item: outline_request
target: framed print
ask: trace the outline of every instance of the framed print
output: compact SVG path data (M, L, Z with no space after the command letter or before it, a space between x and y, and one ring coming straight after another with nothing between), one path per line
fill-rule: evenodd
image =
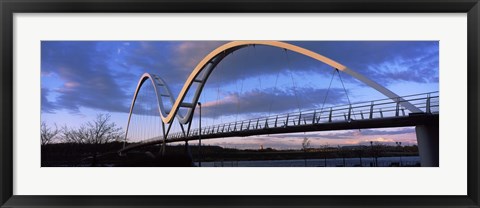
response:
M179 2L157 1L91 1L87 2L39 1L2 1L1 63L2 67L1 196L1 207L49 207L53 206L112 207L168 207L172 206L193 207L229 206L244 207L287 207L426 206L478 207L478 86L479 8L477 0L467 1L427 1L400 2L350 1L330 2L258 1L254 2L186 1Z

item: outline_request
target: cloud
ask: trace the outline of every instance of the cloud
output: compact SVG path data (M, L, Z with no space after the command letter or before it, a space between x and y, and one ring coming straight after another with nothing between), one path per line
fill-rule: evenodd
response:
M42 87L55 93L56 98L48 101L56 106L50 110L63 109L77 111L83 107L114 112L127 112L139 77L145 72L157 74L164 78L176 97L194 66L211 51L226 42L220 41L132 41L128 42L106 41L42 41L42 77L57 75L63 84L61 88L52 88L42 82ZM434 41L299 41L291 43L301 46L329 57L381 83L391 83L401 81L424 83L438 82L438 42ZM267 75L286 74L291 72L307 77L318 75L331 77L331 67L309 58L292 52L270 47L257 45L243 48L226 57L216 68L207 84L215 83L221 86L228 86L241 79L261 79ZM209 106L217 108L217 112L232 114L239 111L252 113L271 112L283 112L297 108L297 98L302 108L319 107L324 95L325 89L314 89L307 86L298 86L297 96L292 93L292 89L281 89L275 92L271 89L253 89L245 93L225 93L219 102ZM331 102L342 101L339 90L333 90ZM347 76L341 76L345 81L359 83ZM215 116L212 110L206 109L206 116ZM241 104L234 104L241 99Z
M42 69L45 74L55 73L64 85L55 89L48 89L54 91L57 95L54 101L52 100L56 107L55 109L65 109L73 112L77 112L83 107L114 112L127 112L128 108L128 97L123 88L122 89L114 78L115 71L109 66L110 54L99 49L97 43L88 41L70 42L42 41ZM49 83L42 83L42 86L47 86ZM43 90L44 93L48 93L48 90ZM43 112L52 112L53 108L48 111Z
M390 129L390 130L370 129L366 129L361 131L361 134L364 135L396 135L403 134L414 133L415 132L414 128L410 128L395 128L394 130Z
M296 41L291 43L301 46L329 57L384 85L406 81L421 83L438 83L438 42L434 41ZM326 77L331 77L331 67L312 59L293 52L267 46L256 45L243 48L227 56L217 67L209 78L208 83L214 83L224 86L231 84L238 80L261 77L267 75L285 74L289 71L307 76L315 74ZM166 79L173 92L177 95L191 71L208 53L226 42L212 41L186 41L182 42L171 41L167 42L132 42L132 46L126 56L126 64L131 68L135 68L141 71L155 73ZM353 78L346 75L342 77L345 81L365 86Z
M301 109L310 109L322 107L323 101L328 89L301 88L296 90L296 93L291 89L284 90L271 88L263 91L257 89L242 93L230 93L220 100L204 103L202 110L202 116L213 118L219 117L221 115L234 115L239 114L262 115L264 116L269 113L274 114L278 113L298 111L298 99L302 99L302 104ZM334 88L329 90L328 98L324 107L342 102L346 102L343 89Z
M313 139L317 139L321 138L326 139L347 139L354 138L362 136L367 136L390 135L390 136L394 135L398 135L415 133L414 128L408 127L404 128L388 128L388 130L376 129L349 130L336 131L330 132L312 132L308 133L288 134L284 134L276 135L276 137L281 138L301 138L305 137Z
M47 97L49 96L50 92L51 91L47 88L41 88L41 111L43 112L50 113L54 112L57 108L57 107L54 102L49 101Z
M174 48L173 46L173 54L175 58L172 61L173 65L183 68L190 71L205 57L212 51L218 47L227 42L211 41L186 41L184 42L178 42Z
M382 63L374 65L373 64L368 68L372 71L371 73L374 78L381 80L385 82L390 83L402 81L406 81L420 83L438 83L439 78L438 73L438 53L436 54L427 54L424 56L414 59L407 60L399 58L391 61L386 61Z
M396 142L402 142L402 145L416 145L417 143L413 128L404 128L406 129L410 129L411 132L401 133L398 131L392 130L392 134L381 134L384 130L370 129L372 133L377 130L380 134L376 135L359 135L355 136L355 131L341 131L325 134L326 132L303 133L274 135L256 136L236 138L232 138L214 139L202 141L202 143L213 145L219 145L225 147L248 149L258 149L262 144L264 148L271 147L278 149L300 149L304 137L308 138L310 140L312 147L317 148L327 145L328 146L363 145L370 146L370 141L377 143L388 145L396 145ZM340 135L344 133L348 134L351 136L335 137L337 138L331 136L338 134Z
M222 44L224 42L210 41L159 41L139 42L135 41L130 43L129 50L124 50L125 54L125 67L127 67L131 70L139 71L138 76L146 72L156 74L163 78L177 95L180 89L184 84L188 76L197 64L211 51Z
M243 137L238 139L232 138L227 140L225 139L214 139L202 141L202 143L212 145L216 145L228 148L247 149L260 149L262 145L265 148L272 147L278 149L297 149L301 148L301 144L302 140L301 139L297 140L293 139L277 139L273 137Z
M294 43L331 58L364 75L377 82L387 84L400 81L411 81L421 83L438 83L438 76L439 50L438 41L324 41L314 42L300 41ZM347 81L354 81L352 77L345 76Z

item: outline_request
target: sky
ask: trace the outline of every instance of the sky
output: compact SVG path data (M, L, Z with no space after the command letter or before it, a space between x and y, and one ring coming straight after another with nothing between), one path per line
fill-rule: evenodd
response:
M77 127L86 122L92 120L100 113L110 113L112 121L125 130L132 98L139 79L143 73L148 72L162 77L170 88L174 96L178 95L188 76L196 65L211 51L225 43L225 41L41 41L41 119L50 125ZM386 98L385 96L345 73L336 74L333 68L323 63L297 53L267 46L256 45L240 49L229 55L218 65L210 76L200 98L203 104L202 113L202 122L204 126L258 117L345 104ZM287 41L287 42L316 52L332 59L352 69L389 89L399 95L407 95L439 91L439 41ZM371 141L385 142L392 144L398 141L406 145L416 144L415 131L413 127L398 128L371 129L254 136L242 138L230 138L206 140L201 143L226 147L247 148L270 147L279 149L300 148L303 137L308 137L314 147L322 145L350 145L367 144ZM151 86L145 85L141 91L147 98L151 90ZM145 105L154 106L154 100L144 99ZM180 130L178 125L173 125L172 133ZM191 126L196 126L198 122L195 118Z

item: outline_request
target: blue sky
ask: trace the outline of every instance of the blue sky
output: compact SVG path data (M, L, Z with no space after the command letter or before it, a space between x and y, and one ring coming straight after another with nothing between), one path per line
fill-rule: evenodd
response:
M192 70L205 55L226 42L206 41L41 41L41 52L42 120L48 123L76 127L85 122L93 119L97 113L110 113L113 121L122 127L126 127L129 107L139 78L145 71L163 77L176 97L186 79ZM325 106L348 104L347 95L351 102L367 101L386 97L346 74L340 74L345 86L345 90L337 74L334 78L326 100L325 97L333 72L331 67L302 55L276 48L258 45L241 49L226 57L217 67L210 77L199 100L204 104L202 125L206 125L272 114L291 112L321 107L325 99ZM435 91L439 90L439 49L437 41L287 41L328 57L368 77L400 95L405 95ZM301 139L305 136L311 137L313 145L351 145L365 143L372 140L389 142L402 141L406 144L415 144L414 128L394 128L388 129L357 130L279 135L268 135L255 137L220 139L204 141L208 144L245 148L256 148L260 145L277 148L295 148L301 145ZM172 131L179 130L176 126Z

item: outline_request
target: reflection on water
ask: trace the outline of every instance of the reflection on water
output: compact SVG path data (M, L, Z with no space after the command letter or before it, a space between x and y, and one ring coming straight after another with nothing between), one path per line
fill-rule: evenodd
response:
M324 167L325 165L328 167L371 167L375 166L375 162L377 162L379 168L380 167L416 166L420 166L420 160L419 156L405 156L401 157L378 157L376 161L374 158L347 158L319 159L307 159L306 164L307 167ZM226 161L206 162L202 162L202 167L305 167L305 160L301 159L294 160L270 160L248 161Z

